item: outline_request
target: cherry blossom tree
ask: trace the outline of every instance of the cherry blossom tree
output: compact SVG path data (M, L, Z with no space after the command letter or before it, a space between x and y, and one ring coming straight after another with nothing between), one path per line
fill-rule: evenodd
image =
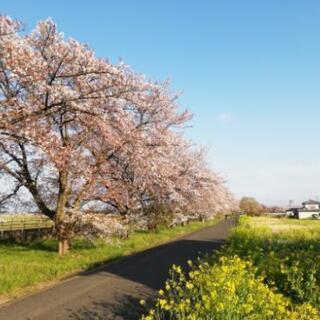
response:
M0 174L9 179L12 187L0 199L0 204L14 198L21 198L21 192L28 192L33 202L42 213L54 221L59 242L59 252L61 256L68 251L72 228L81 219L84 205L91 202L107 204L120 214L127 215L142 211L152 203L166 203L193 213L225 210L232 199L219 176L207 168L202 152L194 151L182 136L182 129L191 116L187 111L182 111L176 101L178 96L170 92L169 84L153 82L138 74L122 63L115 65L104 59L98 58L88 46L71 39L65 39L51 20L41 21L31 34L24 35L20 33L23 24L2 15L0 21Z

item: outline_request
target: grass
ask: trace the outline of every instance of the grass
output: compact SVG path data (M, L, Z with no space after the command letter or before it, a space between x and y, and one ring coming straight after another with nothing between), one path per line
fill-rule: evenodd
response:
M195 231L203 227L215 224L219 220L212 220L203 224L202 222L193 222L185 226L179 226L172 228L161 228L155 232L136 231L127 239L112 239L108 242L101 240L97 240L93 243L83 239L78 239L73 242L71 253L62 258L57 255L57 241L53 239L33 241L33 242L21 244L0 243L0 295L5 295L10 297L21 293L21 288L25 288L36 285L40 283L47 282L62 278L77 271L86 270L121 257L158 245L176 237Z
M265 227L270 229L274 232L289 231L303 231L320 232L320 220L302 220L286 218L280 218L260 217L256 217L251 220L251 225L255 227Z

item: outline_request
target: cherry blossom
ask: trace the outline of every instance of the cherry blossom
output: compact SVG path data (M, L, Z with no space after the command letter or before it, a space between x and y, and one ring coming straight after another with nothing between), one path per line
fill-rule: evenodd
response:
M149 80L143 75L136 73L124 63L112 64L107 60L96 57L94 51L73 39L67 39L57 30L57 26L50 19L39 22L34 31L26 35L21 33L22 24L6 16L0 16L0 174L10 177L15 187L0 200L6 201L12 197L19 197L19 189L27 190L38 209L55 222L59 243L59 251L61 255L67 251L71 233L76 221L85 220L84 210L87 205L103 205L123 216L147 214L153 204L169 206L174 214L184 214L189 216L207 218L221 211L232 210L236 204L220 175L209 169L203 151L199 151L182 136L191 115L188 111L182 111L177 99L179 95L172 93L168 82L160 83Z

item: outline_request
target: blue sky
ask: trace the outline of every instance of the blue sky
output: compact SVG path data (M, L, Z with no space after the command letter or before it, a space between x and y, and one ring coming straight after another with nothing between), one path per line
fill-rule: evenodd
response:
M101 56L107 57L115 63L120 57L137 71L159 80L171 78L173 90L184 91L179 103L195 113L188 136L209 148L209 157L212 167L226 175L231 189L237 196L250 195L267 204L286 204L292 198L297 204L307 198L320 196L320 126L320 2L307 0L295 1L221 1L208 0L118 1L78 1L72 0L36 1L1 0L0 12L22 20L27 24L27 29L31 30L37 21L50 16L64 33L90 45Z

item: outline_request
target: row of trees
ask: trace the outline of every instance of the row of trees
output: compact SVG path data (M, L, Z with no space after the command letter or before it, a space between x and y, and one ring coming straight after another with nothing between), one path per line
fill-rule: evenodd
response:
M81 220L82 212L89 206L93 211L104 206L122 215L132 215L143 212L149 215L150 207L165 205L173 211L205 216L221 211L231 210L236 203L224 184L222 177L209 169L205 161L204 152L183 137L183 128L192 115L186 111L181 111L176 101L178 96L171 93L167 83L154 82L135 72L122 63L116 65L97 57L89 47L72 39L66 39L58 32L55 24L50 20L40 22L30 34L22 33L22 23L1 15L0 20L0 167L1 181L6 181L6 188L1 188L0 206L9 206L14 201L29 202L55 222L59 243L59 251L61 255L67 251L73 225Z
M239 204L239 208L241 212L252 216L259 216L264 215L269 213L282 212L286 210L282 207L276 206L267 206L260 203L254 198L252 197L244 197L240 200Z
M239 205L239 207L242 212L249 215L254 216L259 216L266 213L267 212L267 208L256 200L255 198L251 197L244 197L240 200Z

